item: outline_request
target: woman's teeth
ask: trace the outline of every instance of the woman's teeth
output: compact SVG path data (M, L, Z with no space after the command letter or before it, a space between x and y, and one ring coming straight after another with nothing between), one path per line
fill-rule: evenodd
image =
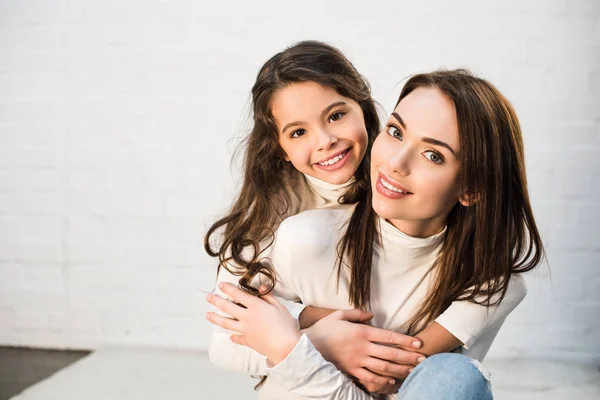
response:
M338 162L347 154L348 150L345 151L337 156L330 159L324 162L318 164L322 166L327 166L332 165Z
M381 182L383 186L392 191L399 193L407 194L410 192L403 191L393 186L389 183L382 179L380 179Z

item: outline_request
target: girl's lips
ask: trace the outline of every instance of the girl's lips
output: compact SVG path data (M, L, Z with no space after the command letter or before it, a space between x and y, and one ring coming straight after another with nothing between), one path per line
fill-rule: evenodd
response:
M319 162L322 163L338 156L341 154L345 155L338 161L333 164L329 165L321 165L318 163L314 163L313 165L318 168L327 171L332 171L337 170L343 167L347 162L350 156L351 152L351 147L350 147L335 154Z
M391 183L385 176L380 173L377 178L376 185L376 190L385 197L391 199L400 199L412 195L413 193L407 191L407 190L396 183ZM390 185L397 189L402 190L402 192L398 192L391 189L385 186L387 184L389 187Z

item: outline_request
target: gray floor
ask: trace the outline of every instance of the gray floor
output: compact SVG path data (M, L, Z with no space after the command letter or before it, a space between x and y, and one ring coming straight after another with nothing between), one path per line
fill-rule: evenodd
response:
M27 389L12 400L130 400L137 399L144 400L235 399L256 399L256 394L252 389L257 380L242 375L221 371L212 366L205 353L175 352L157 350L103 349L79 360L47 379ZM491 371L495 396L498 400L541 400L570 399L585 400L600 399L600 371L594 368L548 361L518 359L514 360L486 360L485 366Z
M7 400L36 383L50 376L59 370L86 356L90 352L49 350L7 347L0 347L0 400Z

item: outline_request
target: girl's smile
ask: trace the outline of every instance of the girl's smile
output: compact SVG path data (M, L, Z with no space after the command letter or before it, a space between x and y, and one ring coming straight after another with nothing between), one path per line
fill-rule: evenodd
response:
M358 103L337 93L336 91L313 82L291 83L278 90L272 101L272 113L279 131L279 143L285 154L285 158L300 172L331 184L343 184L353 177L363 158L368 144L368 136L362 109Z

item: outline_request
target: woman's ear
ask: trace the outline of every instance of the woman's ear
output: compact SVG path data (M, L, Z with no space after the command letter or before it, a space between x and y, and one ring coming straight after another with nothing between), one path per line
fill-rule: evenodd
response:
M473 205L478 202L480 198L479 194L472 195L465 193L461 194L458 199L461 205L465 207L469 207Z

